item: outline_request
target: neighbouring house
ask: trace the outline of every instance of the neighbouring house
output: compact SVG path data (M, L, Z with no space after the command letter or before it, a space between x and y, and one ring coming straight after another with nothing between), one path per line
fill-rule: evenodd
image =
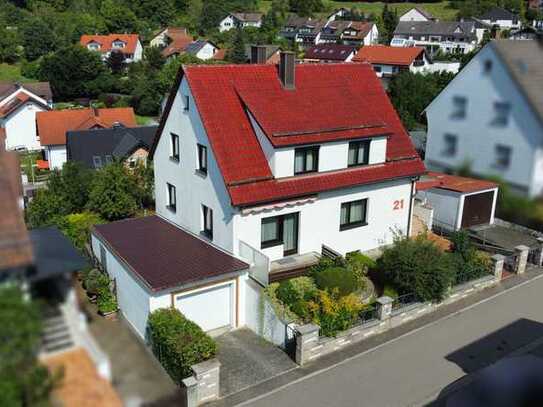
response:
M208 60L213 58L217 58L219 51L221 51L215 44L207 40L199 39L201 40L193 40L187 37L183 38L179 38L175 40L162 51L162 55L166 58L176 57L185 54L190 54L202 60Z
M520 19L518 15L503 8L497 7L493 7L478 18L485 23L499 28L500 29L517 29L521 27L521 23Z
M50 169L60 169L67 160L66 139L66 133L71 130L82 130L111 128L116 125L122 125L126 127L136 127L136 120L134 112L132 108L105 108L101 109L91 108L79 109L55 110L44 112L37 112L36 117L37 129L41 144L45 153L45 158L48 163Z
M399 19L400 22L410 22L415 21L419 22L432 21L436 20L432 14L422 8L414 7L409 10L400 16Z
M330 21L323 19L315 19L307 17L290 16L280 31L279 36L285 39L292 41L301 47L306 48L318 43L320 39L322 29Z
M322 62L326 63L341 62L351 62L358 51L356 46L333 44L320 44L311 47L305 51L303 62Z
M484 22L478 18L474 17L469 17L471 18L466 18L461 21L468 22L472 22L474 23L475 31L477 39L477 43L479 44L483 41L485 33L495 36L496 33L495 33L492 25Z
M537 29L531 26L526 26L519 29L512 29L507 39L512 40L537 40L537 39L540 34L539 34Z
M498 193L498 185L494 182L433 172L429 172L417 182L414 210L414 215L422 219L430 231L432 228L445 229L451 231L483 225L489 225L494 223L495 212Z
M271 64L278 64L280 56L281 48L276 45L247 45L245 48L245 52L248 63Z
M378 77L386 79L394 76L403 71L408 70L414 73L430 73L443 71L457 73L459 69L460 62L433 62L427 55L425 48L419 47L396 47L380 45L374 46L366 46L360 49L356 56L353 58L353 62L366 62L371 63Z
M293 53L282 53L279 66L256 64L229 66L184 65L179 71L150 153L155 174L156 216L112 223L96 227L92 234L93 252L117 283L117 292L122 313L140 335L144 336L148 313L157 308L174 306L206 330L243 326L259 320L259 303L255 296L269 282L302 274L325 253L371 252L391 243L397 233L407 235L411 226L411 205L416 181L426 170L370 64L295 64Z
M0 127L5 134L5 148L9 150L27 150L32 151L41 149L40 141L37 135L35 117L37 112L48 110L52 108L52 92L48 82L42 82L23 84L11 82L0 82Z
M153 37L149 43L149 46L153 46L163 48L169 45L177 39L180 38L192 38L185 27L167 27L159 32Z
M261 27L263 15L263 13L257 12L253 12L245 13L238 12L229 14L219 22L219 31L222 32L228 31L234 28L239 28L254 27L258 28Z
M66 136L67 159L70 161L76 161L82 163L85 167L93 169L98 169L115 160L124 162L129 168L133 168L139 163L146 165L149 150L153 142L157 128L157 126L147 126L135 127L113 126L112 128L92 130L87 130L67 131Z
M413 45L425 47L431 56L440 51L444 53L454 53L465 54L477 48L478 40L474 23L470 21L459 22L443 21L400 21L394 31L393 38L390 44L396 46L403 42L408 42ZM406 46L402 44L399 46Z
M112 52L119 52L123 54L126 63L136 62L141 60L143 56L143 48L138 35L136 34L111 34L107 35L81 35L80 44L89 50L98 52L102 55L102 59L106 60Z
M341 7L333 11L327 18L329 22L343 19L344 18L349 15L350 15L350 10L346 9L348 8Z
M426 151L426 163L429 168L438 171L448 172L461 168L469 167L472 172L477 175L497 177L509 183L514 190L531 197L541 196L543 192L543 143L540 137L543 131L543 47L539 41L522 41L496 40L484 47L432 102L425 110L428 123L428 131Z

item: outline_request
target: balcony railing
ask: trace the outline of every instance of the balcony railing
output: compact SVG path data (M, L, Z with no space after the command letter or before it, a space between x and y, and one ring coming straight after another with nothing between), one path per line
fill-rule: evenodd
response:
M239 243L239 252L240 256L244 259L250 264L249 275L255 280L264 286L267 286L269 283L269 279L270 261L268 257L261 252L254 248L248 244L240 240Z

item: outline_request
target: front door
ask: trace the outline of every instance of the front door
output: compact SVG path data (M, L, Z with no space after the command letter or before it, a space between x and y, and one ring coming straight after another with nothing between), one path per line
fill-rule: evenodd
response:
M298 213L293 213L284 216L283 223L283 234L284 256L295 254L298 252Z

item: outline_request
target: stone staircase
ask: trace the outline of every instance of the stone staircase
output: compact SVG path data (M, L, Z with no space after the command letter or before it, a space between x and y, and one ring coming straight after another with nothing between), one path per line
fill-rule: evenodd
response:
M43 311L42 351L43 354L48 354L60 352L74 347L74 340L69 325L63 312L58 307L49 307Z

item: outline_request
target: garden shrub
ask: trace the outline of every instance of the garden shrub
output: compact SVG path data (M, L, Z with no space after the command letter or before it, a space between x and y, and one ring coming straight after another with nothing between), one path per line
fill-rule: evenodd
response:
M392 246L385 248L382 257L378 259L377 266L384 274L385 280L402 294L413 293L420 299L426 301L443 299L447 291L455 280L455 272L454 265L450 260L450 256L444 253L431 241L426 236L422 235L414 239L397 238Z
M354 292L361 288L361 284L360 280L350 268L339 267L335 266L315 273L313 275L316 284L319 289L328 291L337 290L339 295L344 296Z
M209 359L215 356L217 349L216 342L208 335L195 323L187 319L177 310L173 308L167 309L160 309L150 314L148 321L148 335L153 351L165 369L175 382L180 384L184 378L188 377L192 374L191 366Z
M489 274L491 263L489 256L487 254L477 251L469 237L468 233L465 231L458 231L451 236L451 240L453 243L452 261L456 272L455 283L458 284L477 279Z
M101 287L103 287L105 284L109 284L109 278L97 269L93 269L87 273L84 278L83 283L85 289L89 294L94 295L98 294Z
M109 278L106 283L101 285L98 290L98 297L97 301L98 309L101 313L107 313L117 311L118 307L117 301L109 286L110 283Z
M302 320L307 321L310 316L307 305L309 300L313 298L314 294L317 290L314 280L310 277L300 277L282 281L279 285L276 292L277 298Z
M287 322L298 321L299 319L298 315L297 315L291 311L289 306L281 301L277 296L277 291L280 284L276 282L277 283L270 283L267 287L262 289L263 294L269 301L278 317Z
M90 230L92 226L99 224L104 223L100 216L91 212L84 212L82 213L76 213L65 216L59 221L59 228L72 242L79 250L84 250L85 244L89 242L90 238Z
M348 266L353 268L360 269L364 271L364 273L371 269L374 269L376 266L376 261L373 259L357 251L357 252L348 253L346 256L346 261Z

